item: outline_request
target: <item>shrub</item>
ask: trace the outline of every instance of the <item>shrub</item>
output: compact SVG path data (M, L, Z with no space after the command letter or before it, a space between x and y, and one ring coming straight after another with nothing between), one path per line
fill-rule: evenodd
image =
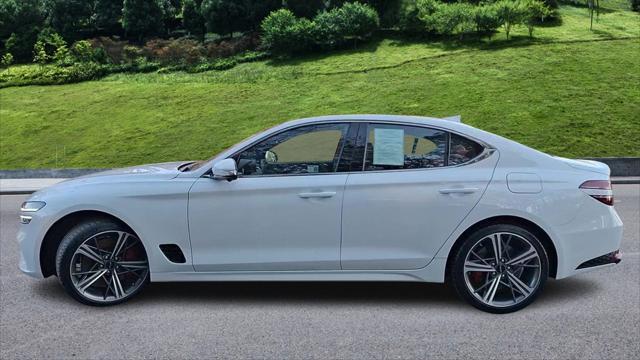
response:
M298 19L289 9L281 9L273 12L263 20L261 27L263 36L262 37L263 46L271 50L275 53L295 53L307 51L313 46L314 24L310 21L306 19Z
M632 10L638 12L640 12L640 0L630 0L630 5Z
M142 49L142 53L147 59L158 62L164 65L170 65L185 64L190 65L198 63L205 54L205 49L199 42L191 39L183 38L174 40L155 39L148 41Z
M533 37L534 26L543 21L546 17L550 15L551 11L542 1L538 0L520 0L519 4L521 5L522 19L523 23L527 26L530 37Z
M34 46L33 53L34 56L33 61L41 65L43 65L53 60L59 64L64 65L70 64L69 53L66 42L61 36L50 29L44 29L38 36L38 40Z
M122 54L122 59L128 63L132 63L138 59L142 57L142 50L139 48L135 46L130 45L126 45L123 47Z
M444 3L440 3L434 0L419 0L417 4L418 8L419 17L424 23L427 30L438 34L445 35L458 34L463 35L477 29L476 16L476 6L466 3L454 3L448 4Z
M437 18L436 13L438 11L440 4L437 0L418 0L416 4L417 13L416 11L417 18L422 22L423 28L430 32L437 32L439 27Z
M500 0L495 3L496 11L504 29L506 34L507 39L509 39L511 30L515 25L521 24L524 20L524 13L523 8L519 2L511 0Z
M476 31L479 33L490 33L494 31L500 27L501 23L500 19L498 15L496 7L491 4L480 6L475 7L475 17Z
M56 48L55 52L53 56L53 61L54 59L55 63L61 66L69 66L73 64L73 59L67 46L66 43L65 43Z
M321 47L327 49L331 49L340 45L343 40L343 22L339 12L334 9L333 10L320 12L313 20L313 36L315 37L314 42Z
M450 4L444 4L438 5L436 12L432 15L435 20L436 31L440 34L446 35L457 34L463 34L471 32L475 29L475 21L474 6L466 3L454 3Z
M124 53L124 49L129 43L125 41L115 40L108 37L100 37L88 40L91 44L94 49L95 57L98 62L110 62L115 64L119 64L125 60Z
M90 42L86 40L82 40L74 43L72 47L71 52L76 61L81 62L88 62L95 61L94 50Z
M0 78L0 87L28 85L47 85L71 83L98 79L106 75L110 72L109 68L103 65L92 63L76 64L66 67L54 66L50 65L32 68L30 71L24 71L6 78L4 77Z
M351 39L355 40L367 38L379 27L379 18L377 12L370 6L357 3L346 3L341 7L321 12L311 21L304 18L297 18L289 9L282 9L271 13L262 23L263 43L264 47L271 50L275 53L298 53L308 51L318 47L328 49L336 48Z
M33 52L34 56L33 58L33 62L37 63L43 66L48 62L51 56L46 52L44 42L40 40L39 39L34 46Z
M251 50L256 50L260 43L260 37L256 34L245 35L245 36L228 39L216 42L211 42L206 45L206 55L210 58L217 58L228 57Z
M214 70L226 70L232 68L237 65L237 61L233 59L218 59L213 61L200 64L192 68L188 68L187 71L193 73L209 71Z
M3 55L0 61L0 63L2 66L2 67L7 69L7 72L9 72L9 68L12 64L14 60L13 56L11 53L7 53Z
M345 3L342 7L336 10L339 18L342 32L344 37L351 38L363 39L368 37L380 27L380 20L378 14L375 9L368 5L364 5L360 3Z
M398 19L398 26L399 30L406 33L415 34L424 31L424 25L419 18L419 9L416 0L402 0L400 5Z

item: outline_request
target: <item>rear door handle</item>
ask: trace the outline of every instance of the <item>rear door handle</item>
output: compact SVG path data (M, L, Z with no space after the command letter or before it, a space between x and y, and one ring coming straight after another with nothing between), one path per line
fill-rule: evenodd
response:
M441 189L438 191L442 194L469 194L477 192L480 189L476 188L444 188L446 189Z
M337 194L335 193L337 192L310 192L306 193L299 193L298 196L305 199L310 198L328 198L332 197Z

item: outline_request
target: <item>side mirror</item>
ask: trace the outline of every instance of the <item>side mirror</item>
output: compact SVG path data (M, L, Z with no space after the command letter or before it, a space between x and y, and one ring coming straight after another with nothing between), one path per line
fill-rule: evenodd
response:
M234 159L229 158L220 161L213 165L212 169L213 179L218 180L224 180L231 181L236 180L238 176L236 163Z

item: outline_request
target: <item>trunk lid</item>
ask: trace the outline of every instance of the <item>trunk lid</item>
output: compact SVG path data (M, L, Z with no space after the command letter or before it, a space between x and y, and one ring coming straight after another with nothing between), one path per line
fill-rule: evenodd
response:
M554 157L554 158L563 162L569 166L576 169L593 172L609 176L610 174L610 170L609 166L601 162L590 160L575 159L571 159L560 157Z

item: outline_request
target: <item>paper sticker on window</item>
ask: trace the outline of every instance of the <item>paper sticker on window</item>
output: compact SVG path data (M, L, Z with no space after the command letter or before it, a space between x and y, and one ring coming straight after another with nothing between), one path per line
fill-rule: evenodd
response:
M375 128L374 134L373 165L391 165L400 166L404 165L404 129L391 129Z

